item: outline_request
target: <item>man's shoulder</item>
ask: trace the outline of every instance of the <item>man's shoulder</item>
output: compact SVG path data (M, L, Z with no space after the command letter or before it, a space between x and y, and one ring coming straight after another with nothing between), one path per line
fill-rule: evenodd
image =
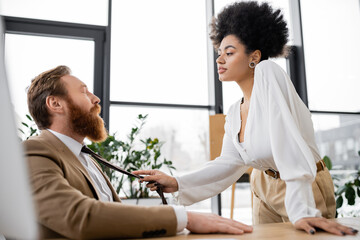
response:
M23 142L24 147L25 145L25 150L31 149L39 147L43 148L45 147L49 147L50 142L49 140L44 133L45 132L41 132L41 134L36 136L33 136L24 141Z
M25 155L30 156L30 155L49 154L56 152L59 146L59 144L61 144L54 135L49 132L50 131L43 130L40 135L31 137L23 142L24 152L25 150Z

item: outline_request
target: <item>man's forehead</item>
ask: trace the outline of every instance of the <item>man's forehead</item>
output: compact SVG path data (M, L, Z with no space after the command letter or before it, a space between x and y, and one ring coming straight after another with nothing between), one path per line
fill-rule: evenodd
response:
M81 81L81 80L76 77L72 75L64 75L61 79L63 82L69 86L75 87L79 86L77 87L86 87L86 84Z

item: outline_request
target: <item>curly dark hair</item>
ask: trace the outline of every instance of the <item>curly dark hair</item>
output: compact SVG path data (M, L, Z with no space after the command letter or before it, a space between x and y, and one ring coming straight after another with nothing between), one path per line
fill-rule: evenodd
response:
M288 29L280 9L274 11L270 5L266 3L259 4L258 2L250 1L248 2L239 2L226 6L210 24L211 28L210 38L212 41L215 48L219 47L222 40L229 35L235 35L241 43L245 45L247 54L248 54L256 50L261 50L261 60L267 59L270 57L276 57L287 54L287 47L285 46L288 41Z

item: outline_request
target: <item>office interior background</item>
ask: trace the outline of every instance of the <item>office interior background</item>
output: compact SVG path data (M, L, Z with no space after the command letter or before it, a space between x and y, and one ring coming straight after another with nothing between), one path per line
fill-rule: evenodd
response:
M18 122L26 121L27 108L26 101L26 88L34 77L45 70L61 65L67 65L101 100L103 118L110 133L115 133L119 139L125 139L139 114L148 114L148 119L141 135L155 137L164 142L162 154L174 163L176 175L197 169L209 159L209 115L226 112L230 105L242 97L241 89L234 83L220 83L217 77L214 51L208 36L210 21L223 7L234 1L224 0L138 0L134 1L116 0L30 0L0 0L0 13L3 17L6 29L5 40L5 55L12 99ZM358 92L360 88L360 0L273 0L268 2L274 7L282 9L290 30L291 54L286 58L273 59L289 73L300 96L311 110L317 142L321 156L329 155L334 167L333 173L348 174L360 168L360 96ZM235 198L235 219L251 224L250 188L247 182L238 187ZM188 208L202 211L219 211L225 216L229 215L230 191L226 190L218 197L203 201Z

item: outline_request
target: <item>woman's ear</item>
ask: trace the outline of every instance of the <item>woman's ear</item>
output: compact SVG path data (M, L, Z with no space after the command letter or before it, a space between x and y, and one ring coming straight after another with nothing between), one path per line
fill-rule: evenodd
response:
M261 58L261 51L259 50L254 50L256 51L252 52L250 58L251 58L251 62L255 62L255 64L258 64L260 62Z
M48 109L51 113L62 113L64 110L64 104L62 100L59 97L55 96L48 96L46 99L46 105Z

